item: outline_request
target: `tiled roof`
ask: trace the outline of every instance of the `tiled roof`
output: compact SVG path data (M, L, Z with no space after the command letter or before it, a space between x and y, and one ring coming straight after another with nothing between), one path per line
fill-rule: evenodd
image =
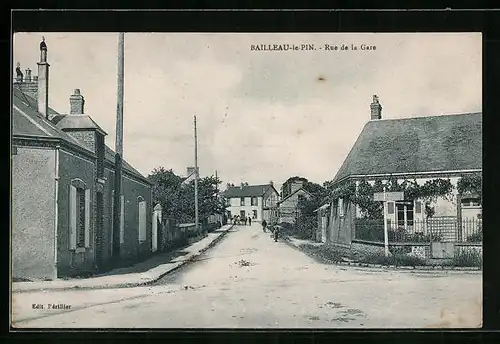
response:
M301 187L290 194L288 195L277 203L281 203L285 201L292 196L298 192L302 190L302 191L307 193L310 196L312 196L310 192L309 192L303 187Z
M13 136L29 136L45 138L58 138L79 146L86 149L84 145L79 141L61 130L57 125L43 117L37 110L37 102L31 97L20 91L17 87L13 87L13 115L12 120ZM142 174L125 161L123 161L123 168L133 175L145 181L148 181ZM115 152L107 146L105 148L105 159L114 164L114 158ZM49 107L49 113L54 116L55 121L58 125L66 116L58 113ZM98 125L87 116L83 116L88 118L102 131ZM88 125L92 124L85 120Z
M32 98L26 95L16 88L13 88L13 115L12 119L13 135L23 135L47 138L57 138L62 139L74 144L81 146L80 142L58 128L52 123L39 114L36 109L36 104ZM51 113L55 113L53 109Z
M273 187L271 184L266 184L264 185L258 185L238 186L230 187L224 192L224 196L228 198L249 197L256 197L263 196L268 189Z
M58 115L53 118L52 122L56 124L57 127L63 130L66 129L87 129L96 130L100 132L104 135L108 135L91 117L87 115L80 114L78 115Z
M367 123L335 177L333 181L337 182L346 177L354 175L385 174L420 172L450 171L476 169L482 169L482 113L459 114L410 118L382 120L374 120Z

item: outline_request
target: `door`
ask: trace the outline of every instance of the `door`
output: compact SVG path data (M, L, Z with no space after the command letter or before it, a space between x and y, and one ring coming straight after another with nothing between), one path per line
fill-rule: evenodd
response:
M246 217L246 213L245 210L241 210L240 213L240 218L243 219Z
M326 238L327 224L327 220L326 216L323 215L321 218L321 231L322 229L321 236L321 241L324 243L326 243Z
M95 243L95 259L96 265L99 270L102 266L103 236L103 192L97 192L96 199L96 212Z

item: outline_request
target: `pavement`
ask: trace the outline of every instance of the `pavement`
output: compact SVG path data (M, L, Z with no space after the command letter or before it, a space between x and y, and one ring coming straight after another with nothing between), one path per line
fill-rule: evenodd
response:
M157 254L147 260L129 267L112 270L104 274L93 277L82 279L59 279L51 281L21 282L16 282L12 283L12 293L46 290L73 289L79 288L84 289L90 288L94 289L101 288L116 288L131 287L150 284L194 259L219 241L234 225L226 225L214 231L209 233L206 237L200 240L187 247L175 250L171 252Z
M479 328L482 323L482 275L478 274L435 272L431 274L415 271L382 271L318 263L312 258L281 240L275 242L256 224L251 226L235 226L215 245L183 266L147 286L117 289L94 289L48 290L14 294L12 301L12 319L14 328L131 328L136 329L161 328L278 328L282 329L305 328L349 328L353 329L374 328L398 329L403 328Z

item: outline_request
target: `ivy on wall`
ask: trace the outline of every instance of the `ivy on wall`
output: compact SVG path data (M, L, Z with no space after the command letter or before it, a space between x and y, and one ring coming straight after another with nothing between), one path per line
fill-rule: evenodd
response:
M461 194L469 193L476 194L482 199L482 175L479 173L475 173L473 174L463 175L457 183L457 191Z
M342 198L359 206L363 218L379 219L383 217L383 207L381 202L372 200L375 192L383 192L385 186L387 192L395 192L399 191L404 192L404 199L411 201L418 199L424 201L425 209L427 217L432 217L436 210L430 205L440 197L451 200L452 194L454 188L450 180L438 178L426 181L423 185L419 185L416 180L408 180L398 183L396 178L391 178L383 184L381 180L375 181L374 185L370 185L367 181L360 181L357 190L355 181L347 181L341 185L333 189L330 188L330 195L332 199ZM477 181L476 177L463 176L458 183L461 189L476 189L481 183Z

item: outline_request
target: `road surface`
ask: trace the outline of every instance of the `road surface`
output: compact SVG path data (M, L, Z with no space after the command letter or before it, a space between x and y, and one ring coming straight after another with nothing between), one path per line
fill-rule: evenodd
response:
M275 243L268 233L263 233L258 223L251 226L236 226L215 246L199 257L197 261L165 277L152 286L119 289L80 290L20 293L13 296L13 326L22 328L256 328L476 328L481 326L482 312L482 273L447 272L384 271L380 269L355 268L320 264L304 254L282 242ZM55 309L33 309L33 304L59 304Z

